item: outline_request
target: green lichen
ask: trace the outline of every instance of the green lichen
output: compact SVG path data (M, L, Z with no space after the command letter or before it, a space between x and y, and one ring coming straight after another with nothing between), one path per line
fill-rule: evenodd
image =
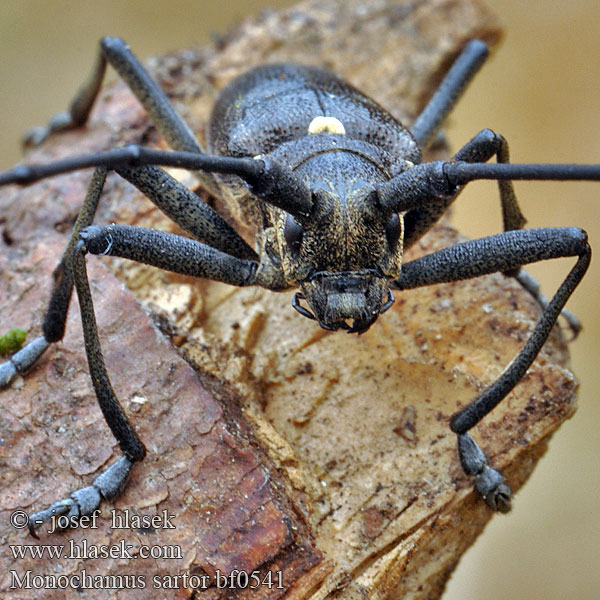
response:
M27 331L19 328L13 328L7 332L4 336L0 336L0 355L6 355L17 351L22 348L23 345L27 336Z

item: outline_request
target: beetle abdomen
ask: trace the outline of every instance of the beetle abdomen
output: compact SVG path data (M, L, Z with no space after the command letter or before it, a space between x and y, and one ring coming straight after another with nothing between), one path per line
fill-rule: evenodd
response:
M323 117L337 120L325 120L325 127L331 127L349 137L370 143L399 159L420 162L420 151L416 142L408 130L376 102L333 74L318 68L285 63L260 66L252 69L234 80L223 89L216 102L210 119L208 137L209 150L218 154L233 156L252 156L269 153L285 143L302 138L314 132L313 121Z

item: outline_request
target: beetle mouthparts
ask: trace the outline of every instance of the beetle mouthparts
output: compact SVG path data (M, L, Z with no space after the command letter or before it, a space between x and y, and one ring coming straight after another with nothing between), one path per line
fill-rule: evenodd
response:
M302 306L301 301L306 299L304 293L298 292L294 295L292 306L302 315L318 322L321 328L331 331L345 330L349 333L364 333L374 323L378 316L390 308L395 301L392 291L387 289L387 300L377 309L370 311L366 310L366 298L364 293L356 292L347 292L329 293L326 297L326 302L321 319L306 307Z

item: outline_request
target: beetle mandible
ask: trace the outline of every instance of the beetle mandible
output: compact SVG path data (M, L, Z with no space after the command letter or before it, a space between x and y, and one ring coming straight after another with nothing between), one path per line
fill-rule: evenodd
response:
M475 487L492 509L509 511L511 492L498 471L493 468L468 432L512 390L535 358L568 299L586 271L591 256L584 231L574 228L524 230L511 179L600 180L599 165L511 165L506 140L488 129L480 132L448 161L421 163L421 156L458 97L488 55L485 43L473 40L465 48L424 110L409 130L375 102L333 74L310 67L287 64L258 66L224 88L214 107L209 127L207 155L123 41L104 37L98 62L89 82L69 110L29 136L35 145L52 133L80 125L87 119L108 62L115 68L145 106L174 153L131 146L43 165L19 166L0 175L0 184L29 183L52 175L91 166L97 167L69 244L60 264L41 336L0 366L0 385L7 385L15 375L30 368L52 342L62 338L73 285L79 297L91 378L103 413L125 456L85 488L31 516L31 531L56 514L86 515L120 492L133 463L143 458L146 450L120 407L106 373L96 329L84 258L86 253L125 257L180 273L244 286L257 285L274 290L300 287L292 306L325 329L364 333L394 301L393 292L500 271L516 276L537 298L545 310L528 341L498 380L451 420L451 427L458 437L459 457L466 473L475 477ZM498 179L505 233L457 245L402 265L403 249L413 244L440 218L467 182L478 179ZM195 239L132 226L91 224L109 168L131 182ZM239 209L258 234L256 252L224 219L156 165L173 166L219 174L213 185L225 185L247 199ZM519 270L524 264L564 256L578 257L575 265L549 304L537 292L533 283ZM572 316L563 312L574 332L579 326ZM496 165L485 162L496 156Z

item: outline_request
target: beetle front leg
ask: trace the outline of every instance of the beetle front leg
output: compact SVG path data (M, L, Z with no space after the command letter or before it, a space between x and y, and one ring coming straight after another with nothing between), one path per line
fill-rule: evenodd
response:
M505 482L501 473L489 465L485 455L472 436L468 433L458 434L458 455L464 472L468 475L474 477L474 487L492 510L504 513L509 512L511 508L511 500L512 492L510 488Z
M576 228L550 228L510 231L493 236L456 245L404 264L400 277L390 287L402 290L445 282L458 281L496 272L511 271L525 264L553 258L576 256L578 260L551 300L545 307L533 331L523 347L495 382L481 394L451 418L450 427L458 436L458 447L461 463L466 473L475 476L475 486L491 508L504 512L510 509L510 493L499 472L489 466L485 457L473 439L467 432L476 425L507 396L522 378L538 354L549 335L566 302L585 274L591 258L591 252L585 232Z
M261 285L256 275L258 265L255 261L237 258L210 246L189 238L148 228L125 225L117 225L99 226L89 226L81 232L80 237L88 253L99 255L115 256L154 266L160 269L194 277L205 278L238 286Z
M46 509L33 514L29 516L29 530L32 536L37 538L36 529L53 518L64 516L69 524L76 523L80 517L90 515L97 509L103 499L109 500L118 496L125 484L133 463L128 457L124 456L101 473L93 482L91 486L79 489L72 493L69 498L59 500Z
M29 525L30 532L35 536L35 529L55 516L65 516L69 523L75 523L79 517L93 513L104 499L114 498L122 491L133 463L143 459L146 453L145 447L130 424L117 399L107 373L99 341L93 305L85 264L86 245L80 239L71 250L69 260L65 261L69 266L71 287L74 281L79 301L86 353L91 378L99 405L106 421L119 444L124 456L106 469L95 479L92 485L75 491L67 498L54 503L48 508L30 516Z
M57 502L30 517L31 531L53 517L63 515L71 522L96 510L103 499L115 498L123 489L132 464L143 459L146 453L144 446L132 427L120 405L109 379L102 354L85 264L85 253L124 257L168 270L192 276L209 278L237 285L252 285L258 283L256 275L257 263L231 256L204 244L187 238L142 227L110 225L106 226L90 226L81 230L67 261L79 300L86 352L90 374L98 402L107 424L118 442L124 456L101 473L90 486L75 491L67 498Z

